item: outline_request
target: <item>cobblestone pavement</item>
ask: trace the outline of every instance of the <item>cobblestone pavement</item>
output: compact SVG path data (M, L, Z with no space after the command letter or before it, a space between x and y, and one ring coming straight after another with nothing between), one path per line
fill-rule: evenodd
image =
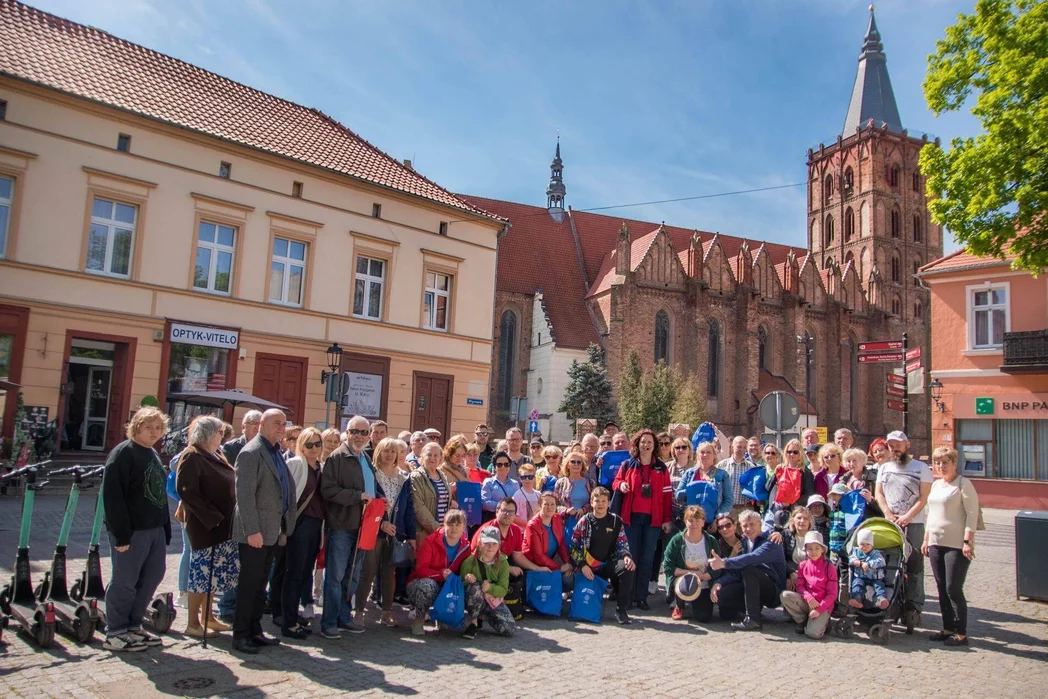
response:
M947 649L927 638L940 625L933 580L927 576L928 601L923 627L910 637L898 631L884 647L873 644L862 632L851 640L799 638L775 611L762 633L734 632L720 622L704 627L671 620L662 599L628 628L614 625L609 604L603 627L527 617L517 638L501 639L482 632L472 643L452 633L429 634L424 641L410 636L406 613L398 609L399 630L381 628L374 610L367 615L368 632L338 641L313 640L287 643L249 659L230 654L228 633L207 649L175 632L165 637L165 648L121 656L102 651L98 638L87 648L59 635L49 651L37 650L11 626L0 649L0 697L70 696L144 699L153 696L314 697L351 692L433 696L576 696L594 693L626 697L676 697L700 691L704 696L969 696L977 693L1005 697L1042 697L1048 683L1047 604L1015 600L1013 512L989 510L966 589L970 603L972 647L964 650ZM62 497L40 497L32 539L35 577L45 569L61 519ZM9 496L0 498L0 567L8 577L17 541L20 501ZM94 496L83 498L69 549L73 557L85 555ZM180 538L176 535L169 557L165 589L173 589ZM80 570L81 558L72 559L71 572ZM184 619L177 619L174 628L184 628Z

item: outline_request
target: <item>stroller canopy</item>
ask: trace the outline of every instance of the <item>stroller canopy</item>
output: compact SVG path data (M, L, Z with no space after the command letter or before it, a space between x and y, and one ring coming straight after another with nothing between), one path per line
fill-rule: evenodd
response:
M863 522L854 528L848 538L847 549L849 553L857 544L857 537L860 531L872 531L874 536L874 548L880 550L894 548L902 548L905 556L909 555L909 545L901 528L893 522L885 518L872 518Z

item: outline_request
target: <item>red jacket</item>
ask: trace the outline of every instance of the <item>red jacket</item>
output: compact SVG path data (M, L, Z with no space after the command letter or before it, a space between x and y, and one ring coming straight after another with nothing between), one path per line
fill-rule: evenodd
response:
M548 531L542 522L541 515L535 515L528 523L525 531L523 551L526 558L537 565L546 567L553 571L558 570L562 564L558 564L547 555L549 546ZM554 514L551 521L551 525L557 544L557 553L563 562L569 563L571 559L564 539L564 522L561 514Z
M463 562L471 553L469 540L464 533L459 543L459 548L455 560L449 565L444 540L444 527L440 527L425 539L417 555L416 565L409 577L409 581L424 578L428 578L440 583L444 582L443 571L448 568L454 573L458 573Z
M668 469L662 461L656 458L650 469L651 503L652 518L650 526L659 527L671 520L672 510L673 490ZM629 525L632 512L633 498L641 497L642 481L642 469L639 459L634 457L620 468L613 483L612 492L621 494L622 504L620 515L624 524ZM629 492L624 494L620 493L620 485L624 482L628 484Z

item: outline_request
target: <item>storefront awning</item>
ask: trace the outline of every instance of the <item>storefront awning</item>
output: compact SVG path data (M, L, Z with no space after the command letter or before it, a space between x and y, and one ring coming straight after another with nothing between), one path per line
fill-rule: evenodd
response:
M236 390L225 390L221 391L188 392L168 394L166 399L171 402L183 402L189 405L208 407L223 407L228 404L234 408L242 406L263 410L274 408L284 410L285 407L267 400Z

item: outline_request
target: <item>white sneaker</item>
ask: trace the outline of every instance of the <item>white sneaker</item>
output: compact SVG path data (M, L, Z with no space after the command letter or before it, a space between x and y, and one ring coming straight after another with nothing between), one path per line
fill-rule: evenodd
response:
M146 645L133 636L129 633L125 633L119 635L107 637L103 645L104 649L116 652L140 652L146 650Z
M307 604L301 611L299 614L300 619L312 620L315 616L315 609L313 604Z
M658 583L654 581L649 582L648 589L649 594L653 595L657 593L659 589Z
M187 608L188 602L188 593L183 591L179 592L174 603L176 607Z
M150 634L140 629L137 630L129 631L126 633L137 641L148 647L162 646L163 642L161 638L155 635Z

